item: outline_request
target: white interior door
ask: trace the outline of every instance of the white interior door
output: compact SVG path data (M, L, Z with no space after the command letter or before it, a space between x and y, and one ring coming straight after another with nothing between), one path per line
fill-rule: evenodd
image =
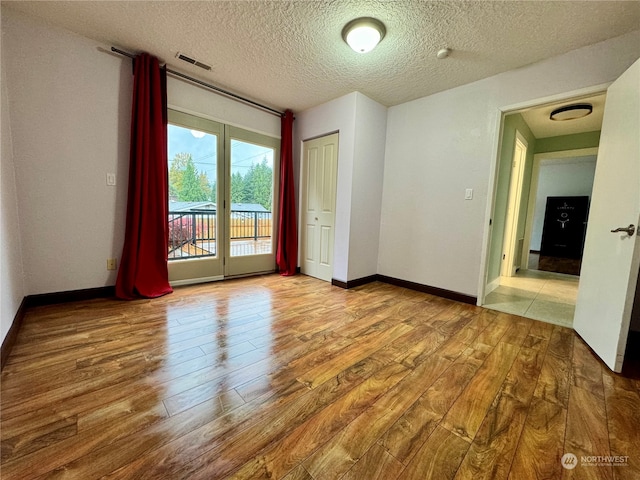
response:
M574 328L580 335L613 371L621 371L626 345L640 262L640 239L637 233L640 209L640 60L638 60L608 88L593 189L574 324ZM620 227L626 228L631 225L635 227L635 232L610 232Z
M334 134L304 142L303 147L302 217L303 223L301 237L301 272L308 275L327 281L332 281L333 261L337 170L338 134Z
M502 276L510 277L515 274L520 262L517 253L517 232L519 220L519 214L522 186L527 147L525 139L521 135L517 131L515 141L508 198L505 228L503 243L503 251L501 273Z

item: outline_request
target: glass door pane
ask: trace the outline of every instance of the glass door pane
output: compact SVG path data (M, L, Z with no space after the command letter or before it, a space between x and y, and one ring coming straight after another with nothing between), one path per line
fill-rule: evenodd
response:
M222 232L222 215L218 215L218 205L219 191L223 191L220 185L222 162L217 159L221 155L223 143L223 128L221 124L180 112L169 110L168 142L169 192L169 205L168 224L169 246L168 254L170 281L201 279L209 279L222 276L222 250L225 246L217 232Z
M228 169L228 204L227 215L229 260L226 265L225 275L235 275L271 271L275 270L275 245L274 241L276 204L277 178L279 154L279 140L274 138L250 132L234 127L228 127L227 151Z

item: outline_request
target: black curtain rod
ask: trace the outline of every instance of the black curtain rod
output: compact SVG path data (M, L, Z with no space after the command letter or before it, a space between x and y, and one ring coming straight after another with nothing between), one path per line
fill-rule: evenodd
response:
M267 106L228 91L216 86L189 76L180 72L175 71L167 67L166 69L167 73L186 80L212 90L217 93L231 98L235 100L263 110L280 117L284 116L284 112L279 111ZM110 47L112 52L134 59L135 59L135 55L124 51L114 47Z

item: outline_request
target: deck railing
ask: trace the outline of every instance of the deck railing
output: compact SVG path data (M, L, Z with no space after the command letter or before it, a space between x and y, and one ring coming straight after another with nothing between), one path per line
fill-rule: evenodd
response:
M168 260L200 257L215 256L217 248L216 211L199 210L186 212L176 211L168 211L168 233L169 239ZM260 212L244 210L232 210L230 217L230 230L231 240L255 240L271 237L272 225L272 217L271 212Z

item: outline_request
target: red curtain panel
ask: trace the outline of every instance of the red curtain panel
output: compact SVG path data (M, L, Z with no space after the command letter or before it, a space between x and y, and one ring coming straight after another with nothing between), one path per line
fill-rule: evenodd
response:
M167 256L168 246L168 223L167 219L168 201L166 70L160 68L157 58L144 53L134 59L134 79L129 176L125 239L116 284L116 297L129 300L140 297L153 298L173 292L168 280Z
M276 253L276 260L280 274L286 276L295 275L297 267L298 246L294 186L292 133L294 117L291 111L287 110L282 118L280 173L279 212L278 235L278 241Z

